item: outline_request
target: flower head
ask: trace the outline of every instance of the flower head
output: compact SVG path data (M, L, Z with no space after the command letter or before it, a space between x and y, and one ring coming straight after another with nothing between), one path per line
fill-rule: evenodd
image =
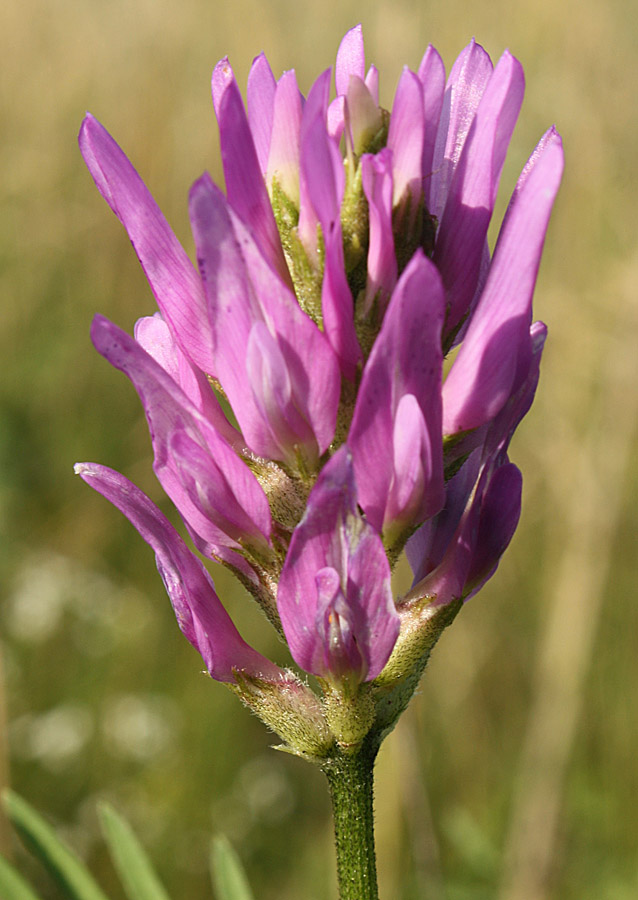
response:
M437 50L429 46L416 72L404 67L389 111L379 107L379 73L366 65L360 26L347 33L337 53L331 101L331 70L324 71L304 98L292 70L276 80L263 53L252 64L244 103L228 59L214 67L211 92L219 126L226 195L204 174L191 188L189 207L198 265L191 263L131 163L101 125L88 115L80 132L80 147L97 186L126 229L150 283L160 312L139 321L133 338L98 316L91 332L96 349L133 381L149 422L157 477L179 511L199 553L231 568L284 635L297 666L339 689L374 682L425 618L474 594L493 572L515 529L520 512L521 474L506 456L511 435L533 400L546 328L532 321L532 297L547 227L563 168L562 140L552 127L538 143L516 186L492 257L486 241L505 157L522 102L525 81L520 63L506 51L496 65L474 40L461 54L447 77ZM242 641L217 598L210 576L147 498L115 472L85 463L78 472L125 513L153 548L183 631L203 656L212 677L234 683L248 697L279 689L290 694L292 679ZM390 586L391 567L405 545L416 581L409 595L394 602ZM416 672L430 649L402 657ZM446 355L458 345L458 352L444 377Z

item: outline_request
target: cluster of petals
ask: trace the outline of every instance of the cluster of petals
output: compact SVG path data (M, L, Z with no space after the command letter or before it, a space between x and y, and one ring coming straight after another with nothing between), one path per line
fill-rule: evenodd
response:
M244 101L227 58L212 73L212 96L219 127L226 194L205 174L191 187L189 209L198 263L194 266L129 160L97 120L87 115L80 133L81 152L102 195L125 227L147 277L160 311L137 322L134 338L98 315L92 326L92 339L100 354L129 377L141 398L150 429L157 478L176 507L200 555L230 566L282 630L294 660L303 670L326 679L359 683L377 678L390 657L412 597L429 597L435 607L468 598L492 575L517 526L521 502L521 474L506 456L510 438L534 398L546 327L532 321L532 298L548 222L563 170L562 142L553 127L542 137L518 180L492 256L486 242L503 164L523 98L524 80L521 64L507 51L495 65L475 41L460 54L447 78L438 51L429 46L416 72L403 68L389 113L379 107L378 71L365 65L361 28L348 31L337 53L331 101L332 70L323 71L304 98L291 70L276 80L263 53L252 64ZM240 673L283 682L289 675L244 643L220 602L209 574L159 510L123 476L97 464L78 464L78 473L125 514L152 548L183 633L200 652L212 677L233 683ZM391 566L405 545L415 582L407 598L394 602L390 585ZM445 367L445 357L455 347L454 361Z

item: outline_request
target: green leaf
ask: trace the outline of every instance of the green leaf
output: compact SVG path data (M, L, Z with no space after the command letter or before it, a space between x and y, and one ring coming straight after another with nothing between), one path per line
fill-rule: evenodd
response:
M106 896L101 890L79 859L55 833L52 827L23 799L11 791L6 791L3 797L5 809L9 818L25 844L44 865L62 887L65 897L69 900L107 900Z
M224 835L219 835L214 838L212 843L211 866L213 883L218 900L254 900L252 893L239 858Z
M9 862L0 855L0 897L4 900L42 900L33 890L18 872Z
M99 813L103 833L111 853L112 858L129 900L170 900L160 882L144 850L127 821L118 814L109 804L104 803L99 806Z

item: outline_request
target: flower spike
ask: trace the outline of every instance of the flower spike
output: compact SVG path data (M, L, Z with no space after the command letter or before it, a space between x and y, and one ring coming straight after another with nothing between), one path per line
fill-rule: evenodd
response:
M324 69L303 98L293 69L276 79L263 53L253 60L244 101L227 57L214 68L211 93L219 127L226 194L204 173L192 186L188 205L198 265L189 260L134 168L102 126L89 115L81 126L80 147L97 186L128 232L158 303L159 313L138 320L134 338L97 316L91 332L96 349L134 383L149 423L157 478L177 508L198 551L231 570L266 612L301 672L317 676L312 689L290 671L283 672L243 642L222 606L206 571L151 502L122 476L94 464L80 464L80 475L123 511L153 548L182 629L214 677L224 681L285 741L286 749L319 762L333 778L336 764L375 750L411 697L438 635L494 572L518 525L523 476L508 456L510 440L534 399L547 328L532 318L532 299L547 227L564 166L561 139L553 128L542 137L517 182L492 255L487 239L506 154L524 96L523 67L507 50L494 67L486 51L473 40L460 54L447 77L441 56L429 46L416 72L403 68L390 111L379 107L379 71L366 66L362 26L355 26L341 40L334 68L335 99L330 102L332 69ZM415 579L408 594L393 600L390 573L404 547Z

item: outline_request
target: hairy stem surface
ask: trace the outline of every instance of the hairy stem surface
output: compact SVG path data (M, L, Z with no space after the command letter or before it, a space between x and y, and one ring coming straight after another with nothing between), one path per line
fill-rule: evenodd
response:
M373 769L378 747L376 742L367 741L354 752L337 751L324 768L329 784L333 809L339 891L340 900L378 900L378 893L374 839L373 800Z

